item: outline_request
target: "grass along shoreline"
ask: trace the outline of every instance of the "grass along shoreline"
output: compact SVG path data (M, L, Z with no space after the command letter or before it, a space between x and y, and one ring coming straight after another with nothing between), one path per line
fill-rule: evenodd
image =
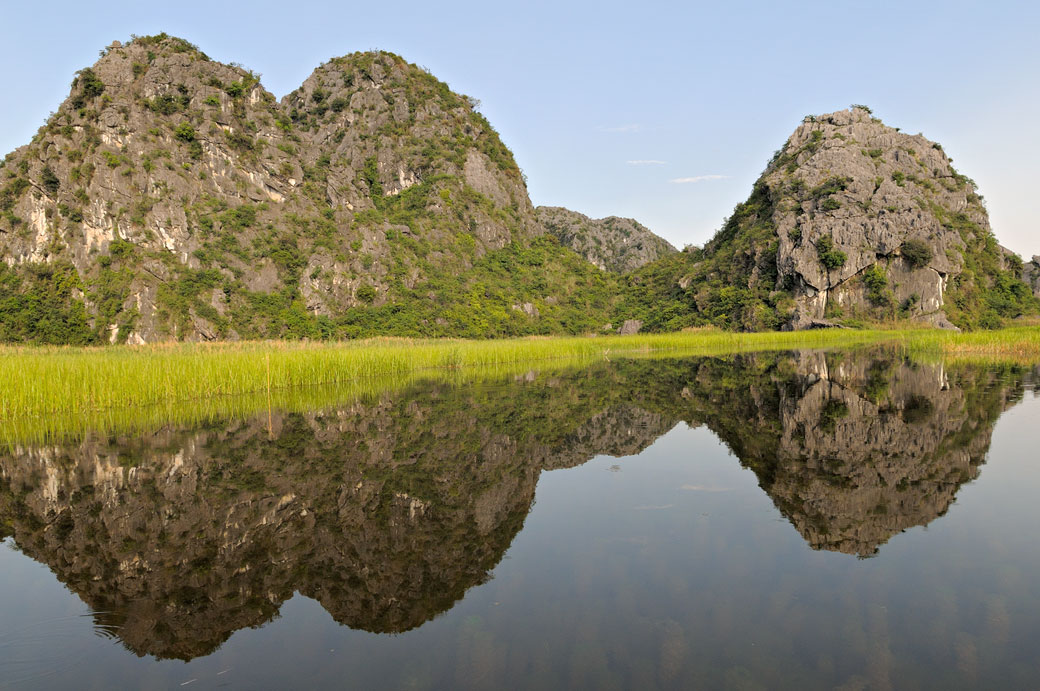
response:
M501 374L523 371L538 363L558 363L576 366L596 360L649 355L709 355L768 350L842 348L882 342L897 342L914 354L963 358L1040 362L1040 325L985 332L955 333L932 330L892 331L823 330L803 332L738 333L710 330L628 336L541 338L477 341L380 338L335 343L253 342L97 347L93 348L0 346L0 421L6 425L40 416L85 416L131 408L184 405L216 398L264 395L270 404L273 395L306 387L350 387L409 378L422 373L491 369Z

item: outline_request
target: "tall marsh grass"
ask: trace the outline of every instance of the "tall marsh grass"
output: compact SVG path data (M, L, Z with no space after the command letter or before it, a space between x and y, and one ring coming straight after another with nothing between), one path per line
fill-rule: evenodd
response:
M933 330L908 332L904 339L912 352L940 355L947 359L1026 364L1034 364L1040 362L1040 326L1032 325L1014 327L991 331L978 331L965 333Z
M75 414L88 410L154 405L163 402L189 402L211 397L237 395L303 386L320 386L406 374L422 370L474 368L559 360L584 361L652 352L714 353L753 349L833 346L877 341L879 337L867 332L835 332L739 334L714 331L594 338L532 338L490 341L381 339L336 343L260 342L205 344L168 344L134 347L73 348L67 347L0 347L0 419L48 413Z
M600 360L625 357L714 355L767 350L843 348L887 341L900 343L911 352L927 355L1040 361L1040 326L963 334L931 330L899 331L820 330L807 332L742 334L711 330L630 336L543 338L479 341L381 338L339 343L259 342L203 344L167 344L133 347L72 348L68 347L0 347L0 441L51 438L69 433L121 429L120 420L138 420L143 425L167 421L192 422L272 408L319 407L401 385L418 377L457 377L505 376L532 368L574 367Z

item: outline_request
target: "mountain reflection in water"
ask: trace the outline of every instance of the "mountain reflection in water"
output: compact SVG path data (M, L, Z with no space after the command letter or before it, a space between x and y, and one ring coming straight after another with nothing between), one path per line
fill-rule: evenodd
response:
M296 591L315 599L340 624L374 633L406 632L451 609L470 587L485 582L525 523L541 471L577 466L598 455L626 456L639 453L679 422L710 428L757 477L760 486L811 547L870 557L895 534L944 515L962 484L978 476L997 416L1018 399L1034 371L913 363L888 350L860 353L787 353L686 360L627 360L564 374L531 375L495 384L428 383L340 408L304 414L281 414L195 429L166 429L138 438L88 438L73 444L13 449L0 458L0 537L13 536L21 552L46 565L93 609L98 627L115 633L135 654L186 660L213 652L236 630L268 623Z

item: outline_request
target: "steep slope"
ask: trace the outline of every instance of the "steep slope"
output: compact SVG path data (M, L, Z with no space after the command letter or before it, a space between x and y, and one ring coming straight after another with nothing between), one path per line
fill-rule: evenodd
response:
M904 318L944 327L991 327L1038 307L1021 279L1021 259L1003 252L991 232L985 207L973 181L955 171L941 147L920 135L905 135L873 118L868 108L858 106L846 111L806 118L770 162L751 193L703 250L692 249L644 267L631 276L623 312L659 329L709 323L743 329L804 328L844 320L848 323Z
M569 247L603 270L619 273L626 273L676 251L672 245L633 219L612 216L601 219L592 219L582 214L560 207L543 207L536 207L537 218L549 233L558 238L563 245Z
M0 282L6 290L0 309L0 339L80 343L131 340L346 336L379 333L482 336L586 330L607 320L605 279L544 233L527 196L524 179L511 154L472 102L419 68L390 53L359 53L326 62L280 104L248 70L215 62L184 40L162 35L113 44L93 67L78 72L70 96L30 143L7 157L0 172Z

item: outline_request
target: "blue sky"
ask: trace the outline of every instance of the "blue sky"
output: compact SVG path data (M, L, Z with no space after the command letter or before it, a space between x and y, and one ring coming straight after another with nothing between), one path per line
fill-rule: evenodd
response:
M216 60L239 62L263 74L263 84L279 98L296 87L322 60L359 50L384 48L426 67L455 90L476 97L528 176L533 202L569 207L595 217L613 214L634 217L677 245L703 243L746 195L768 159L806 114L831 112L854 103L867 103L886 123L940 141L960 171L976 180L985 196L998 240L1025 256L1040 254L1037 165L1040 160L1040 2L719 2L715 3L551 2L280 2L222 3L214 1L71 3L58 0L48 3L6 3L0 35L1 151L23 145L65 97L73 72L96 61L98 50L116 39L164 31L191 40Z

